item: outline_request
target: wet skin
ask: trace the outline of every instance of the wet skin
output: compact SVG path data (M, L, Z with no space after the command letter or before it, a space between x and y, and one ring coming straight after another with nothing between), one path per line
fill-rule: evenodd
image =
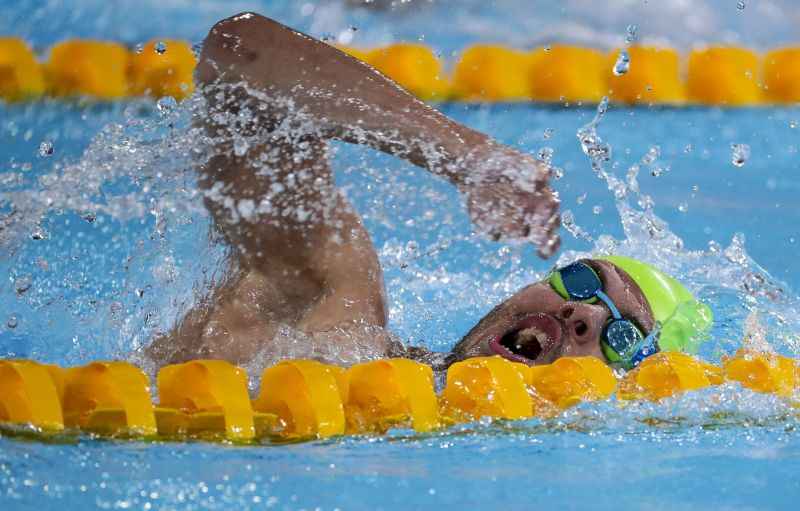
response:
M453 349L453 360L459 360L476 356L500 355L514 361L535 365L551 363L557 358L567 356L593 356L607 361L600 347L600 337L604 327L612 316L608 307L601 301L588 303L565 300L546 282L538 282L522 289L496 307L479 322ZM607 261L589 259L583 261L594 269L600 277L605 292L618 308L622 316L631 321L646 335L652 330L655 324L652 312L640 289L624 271Z
M307 336L305 347L292 344L290 356L326 359L321 348L335 344L337 352L359 351L361 357L409 356L424 359L430 355L423 350L405 348L385 330L387 318L383 278L376 251L360 218L336 186L328 160L328 141L335 140L364 145L404 159L452 183L462 193L467 210L476 228L496 239L524 239L533 244L544 258L558 250L559 198L548 186L549 169L532 157L456 122L417 99L371 67L326 44L257 14L243 13L216 23L205 40L195 76L209 111L196 115L195 124L207 134L210 157L198 167L198 183L215 228L231 248L231 265L226 277L178 321L172 331L155 339L146 354L157 366L197 358L220 358L245 365L256 356L280 358L279 333L285 325ZM244 135L251 140L245 151L237 150L235 144Z

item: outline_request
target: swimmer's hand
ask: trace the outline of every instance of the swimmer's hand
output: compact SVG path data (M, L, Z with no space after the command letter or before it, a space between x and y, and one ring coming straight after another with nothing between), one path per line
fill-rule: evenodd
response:
M470 216L478 231L496 240L519 240L531 242L536 246L540 257L549 258L558 250L560 243L558 232L560 223L558 195L548 185L550 170L545 164L528 155L498 144L492 144L489 150L474 151L460 162L461 176L458 187L465 196Z

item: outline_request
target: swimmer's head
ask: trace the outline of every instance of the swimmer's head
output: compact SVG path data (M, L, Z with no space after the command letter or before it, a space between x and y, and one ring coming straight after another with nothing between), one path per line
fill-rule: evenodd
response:
M712 322L711 312L707 306L697 301L681 283L650 265L627 257L610 256L596 259L584 259L554 271L545 280L523 288L492 310L454 347L453 359L458 360L474 356L500 355L513 361L531 364L546 364L564 356L592 356L629 368L656 351L672 351L695 352Z

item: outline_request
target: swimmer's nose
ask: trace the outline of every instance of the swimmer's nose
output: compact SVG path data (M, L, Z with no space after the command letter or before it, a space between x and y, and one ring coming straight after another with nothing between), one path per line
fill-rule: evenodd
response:
M558 314L564 325L566 326L565 337L570 338L575 344L586 344L592 341L597 341L607 320L608 313L603 307L577 302L566 302L560 308Z

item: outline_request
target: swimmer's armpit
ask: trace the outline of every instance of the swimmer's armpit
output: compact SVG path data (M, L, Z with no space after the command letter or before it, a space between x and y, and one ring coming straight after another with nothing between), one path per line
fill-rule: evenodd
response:
M541 255L548 257L558 248L558 198L547 186L548 172L545 166L532 158L452 120L416 98L373 68L331 46L257 14L243 13L216 23L206 38L197 71L197 77L212 104L218 94L217 85L245 84L265 99L283 106L269 110L276 116L288 117L289 113L313 126L313 135L366 145L407 160L451 181L466 195L471 218L479 229L495 238L526 238L539 246Z

